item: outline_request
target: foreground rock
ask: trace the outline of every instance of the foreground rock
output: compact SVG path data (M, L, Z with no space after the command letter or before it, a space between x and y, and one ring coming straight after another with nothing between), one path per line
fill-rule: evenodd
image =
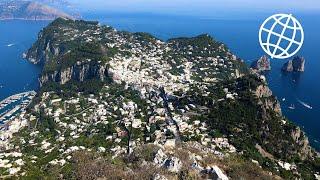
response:
M212 176L211 178L215 180L229 180L229 178L224 174L220 168L216 166L211 166L213 167L207 167L206 171L208 172L206 173Z
M282 71L287 72L304 72L305 68L305 59L303 57L295 56L293 60L289 60L288 62L283 65L282 70Z
M265 55L263 56L258 60L254 61L251 66L251 68L252 68L258 71L269 71L271 70L271 66L269 58Z

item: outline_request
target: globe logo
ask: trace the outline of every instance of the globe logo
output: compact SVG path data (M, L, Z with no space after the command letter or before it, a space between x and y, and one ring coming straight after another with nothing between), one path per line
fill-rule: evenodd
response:
M264 21L260 28L259 33L259 41L262 48L271 58L284 59L289 58L295 55L299 51L303 44L304 40L304 32L302 27L298 20L290 14L276 14L271 16Z

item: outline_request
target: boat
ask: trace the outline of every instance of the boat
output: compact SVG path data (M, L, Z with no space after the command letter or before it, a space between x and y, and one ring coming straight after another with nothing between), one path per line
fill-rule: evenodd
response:
M11 47L15 45L16 44L8 44L7 47Z
M309 109L313 109L313 107L306 103L298 99L298 102L305 107Z
M6 119L17 113L14 112L19 112L24 110L32 100L36 94L36 92L34 91L27 91L29 92L25 92L13 95L1 101L0 102L0 117L1 119L5 118ZM9 106L13 105L16 106L11 108L11 107ZM5 111L4 113L2 112Z
M283 98L282 101L284 102L286 99L287 98Z
M295 109L295 105L293 104L291 104L288 108L292 110L294 110Z

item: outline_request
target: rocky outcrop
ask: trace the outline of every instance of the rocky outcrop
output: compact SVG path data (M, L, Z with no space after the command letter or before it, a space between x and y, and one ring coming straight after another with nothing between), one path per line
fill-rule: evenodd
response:
M229 180L229 178L224 174L220 168L216 166L211 166L213 167L207 167L205 171L206 171L206 174L209 174L210 177L211 175L210 179L219 180Z
M254 61L251 66L251 68L252 68L258 71L269 71L271 70L271 66L269 58L265 55L263 56L258 60Z
M98 79L102 81L105 81L108 76L108 74L107 65L102 64L88 63L83 63L79 62L71 67L48 73L44 73L39 79L40 86L43 86L45 83L50 82L57 82L60 84L65 84L71 80L75 80L81 82L82 82L88 79Z
M269 87L265 85L261 85L257 87L255 93L255 95L259 98L269 97L272 96L272 92L269 88Z
M158 174L156 174L153 178L153 180L168 180L165 176Z
M304 72L305 68L305 59L303 57L295 56L293 60L289 60L288 62L283 65L282 70L282 71L289 72Z
M313 152L310 146L309 141L307 137L303 131L298 127L295 128L297 129L292 130L291 135L292 139L293 137L294 142L300 146L300 148L297 153L302 159L306 159L313 156Z
M154 158L153 163L159 167L163 167L167 169L168 171L176 173L179 172L182 167L182 163L180 159L176 157L169 157L164 153L162 149L159 149Z
M39 33L37 41L33 45L24 55L24 58L30 61L31 63L43 66L43 70L39 80L40 86L42 86L48 82L56 82L60 84L65 84L71 80L82 82L88 79L98 79L104 82L109 75L108 72L107 62L103 60L104 54L100 53L100 47L93 43L85 47L83 51L79 50L83 46L79 45L68 46L64 43L60 43L63 41L69 41L64 38L61 38L58 33L53 33L58 28L67 28L67 23L76 21L59 18L53 22ZM94 26L97 24L91 24L90 25ZM80 27L81 22L78 22Z
M166 154L164 153L162 149L159 149L157 153L156 153L153 161L154 163L155 164L161 167L162 166L163 166L166 161L167 157L168 158Z
M175 157L170 157L172 158L167 159L164 165L165 168L169 170L168 171L172 172L177 173L181 170L182 166L182 164L181 160Z
M257 87L255 92L255 96L258 97L259 101L259 103L264 111L268 110L272 110L276 112L277 114L281 115L282 113L280 104L278 100L272 96L272 92L268 86L264 85L261 85Z
M57 56L65 52L60 49L64 49L53 45L54 43L52 42L53 40L47 36L47 35L44 31L44 30L40 32L38 36L38 40L33 45L24 55L24 58L28 60L32 63L35 64L39 64L43 65L50 60L50 56Z

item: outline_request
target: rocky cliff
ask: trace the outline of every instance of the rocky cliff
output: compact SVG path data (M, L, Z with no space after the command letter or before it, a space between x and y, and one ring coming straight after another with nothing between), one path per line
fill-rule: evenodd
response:
M53 41L50 37L44 35L46 34L45 29L39 33L37 42L33 44L33 46L24 54L24 58L25 58L34 64L39 64L43 65L50 60L50 56L54 55L57 56L61 53L59 47L55 47L54 48L52 40Z
M267 120L265 121L270 121L270 115L269 111L275 112L275 115L280 116L282 116L281 107L279 102L276 98L272 96L272 93L270 89L265 85L261 85L256 88L255 96L259 97L259 102L257 102L261 105L262 111L262 119ZM298 154L303 160L307 159L312 158L316 155L310 146L310 144L308 138L304 132L298 127L291 127L291 130L288 132L292 141L293 142L297 144L299 148L291 148L287 147L288 149L286 150L289 156L289 153L292 157L296 154ZM269 125L267 125L267 127L263 133L265 135L269 134ZM286 123L284 120L282 123Z
M58 24L64 26L58 22L76 22L74 21L60 18L39 33L38 40L33 45L25 54L25 58L31 62L43 66L43 70L39 80L41 86L48 82L56 82L63 85L71 80L82 82L88 79L97 79L104 81L108 75L106 60L107 54L102 53L103 47L99 45L85 42L78 44L68 43L70 44L62 43L60 41L71 41L68 39L60 39L63 32L58 33L54 33L56 30ZM93 23L87 25L88 29L91 26L96 27L98 23ZM80 28L82 21L77 21Z
M259 59L253 62L251 66L251 68L252 68L258 71L269 71L271 70L271 66L269 58L265 55L263 56Z
M261 104L265 109L266 110L270 110L275 112L280 115L282 114L280 105L279 101L275 98L273 96L272 92L269 88L268 86L264 85L259 85L256 89L255 94L259 99L259 104Z
M294 60L289 60L288 62L283 65L282 70L286 72L304 72L305 68L305 59L302 57L297 56L292 59Z
M308 139L305 133L298 127L297 127L291 131L291 136L294 140L301 148L297 151L296 152L298 155L302 157L302 159L306 159L310 157L313 157L314 155L310 146L309 140Z
M52 72L48 73L43 73L39 79L40 86L42 86L48 82L57 82L61 84L65 84L70 81L73 80L81 82L91 79L98 79L102 81L105 81L108 76L108 71L107 66L106 64L102 64L84 63L78 62L78 63L70 67Z

